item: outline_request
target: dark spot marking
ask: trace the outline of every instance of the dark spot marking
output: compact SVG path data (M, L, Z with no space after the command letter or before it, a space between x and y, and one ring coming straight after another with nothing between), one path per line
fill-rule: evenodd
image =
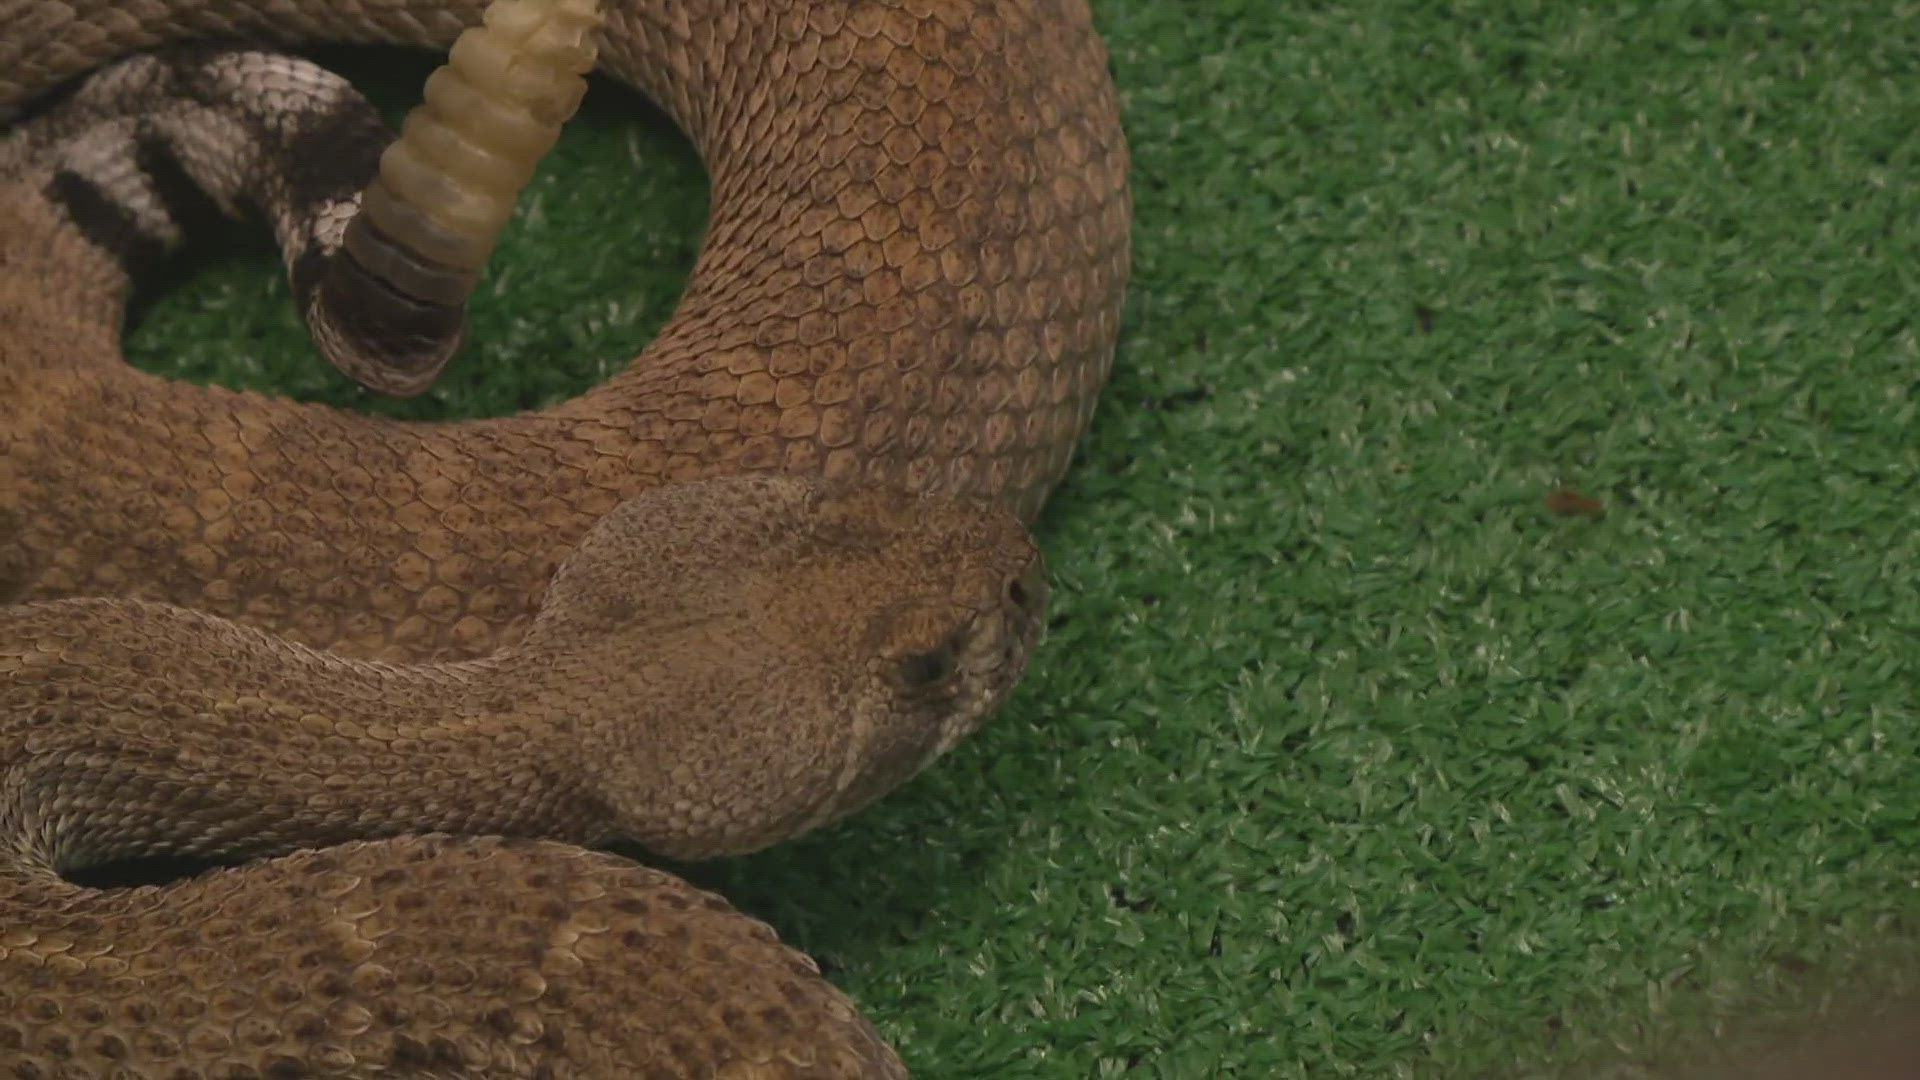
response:
M510 1009L503 1007L499 1007L487 1012L483 1018L484 1024L494 1032L504 1038L512 1035L517 1029L516 1021Z
M631 598L623 597L609 597L602 602L600 610L601 621L614 625L622 624L632 619L638 613L638 608Z
M424 1072L437 1069L459 1069L465 1065L465 1061L457 1046L445 1038L437 1037L427 1043L406 1034L395 1034L388 1059L394 1070L403 1074L409 1069Z

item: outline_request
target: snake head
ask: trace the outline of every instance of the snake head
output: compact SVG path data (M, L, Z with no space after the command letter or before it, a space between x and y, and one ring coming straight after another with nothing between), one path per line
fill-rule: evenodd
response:
M838 489L809 479L759 476L720 479L653 490L629 500L599 522L556 575L533 629L505 665L518 699L571 725L562 741L579 749L579 775L622 830L664 856L695 858L754 850L845 816L898 785L976 728L1014 686L1039 635L1047 588L1039 552L1014 515L999 506L871 489Z

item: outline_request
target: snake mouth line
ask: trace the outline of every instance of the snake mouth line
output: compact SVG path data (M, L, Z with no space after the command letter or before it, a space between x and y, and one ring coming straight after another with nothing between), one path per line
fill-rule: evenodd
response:
M869 756L863 769L858 769L843 786L839 798L821 809L819 819L810 828L845 816L878 799L956 748L1002 706L1022 677L1044 630L1044 614L1049 593L1044 562L1036 550L1029 565L1007 584L1000 606L977 614L961 635L983 644L966 651L958 665L953 699L962 703L946 722L927 728L925 737L893 748L889 753Z

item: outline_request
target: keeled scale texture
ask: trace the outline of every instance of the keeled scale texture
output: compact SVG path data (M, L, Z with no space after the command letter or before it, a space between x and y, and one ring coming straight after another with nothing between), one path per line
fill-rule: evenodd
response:
M109 1076L195 1080L202 1078L414 1075L700 1077L735 1044L758 1048L725 1073L743 1080L905 1076L896 1059L843 997L822 982L810 961L779 944L769 929L675 878L611 857L544 842L426 837L337 847L263 863L264 874L220 872L177 888L62 897L0 870L0 909L30 904L47 912L31 927L7 927L10 970L0 984L0 1060L14 1077ZM108 924L125 937L120 948L104 952L96 944Z
M352 660L307 649L209 615L142 601L93 598L0 607L0 1076L116 1077L120 1080L323 1076L875 1078L902 1076L899 1063L847 1000L761 925L669 876L534 836L587 844L624 834L683 857L753 849L858 809L969 732L1015 682L1039 627L1038 554L1011 513L885 492L826 493L798 478L734 478L649 491L598 522L557 576L533 628L519 643L481 660L415 666ZM161 852L262 860L158 888L88 890L60 879L55 868ZM944 666L914 659L942 649Z
M112 594L164 599L272 628L297 640L362 655L449 657L478 654L518 635L556 558L619 499L658 482L746 470L781 470L999 497L1031 517L1065 466L1111 360L1127 251L1125 155L1104 55L1080 0L901 0L895 3L712 2L612 4L601 52L603 69L648 91L688 130L714 178L708 236L677 315L633 365L596 390L542 413L440 426L411 426L157 379L124 367L117 348L121 275L66 234L24 183L3 192L0 315L0 599ZM322 39L443 45L478 13L477 3L0 1L0 115L60 80L118 53L205 34L280 42Z

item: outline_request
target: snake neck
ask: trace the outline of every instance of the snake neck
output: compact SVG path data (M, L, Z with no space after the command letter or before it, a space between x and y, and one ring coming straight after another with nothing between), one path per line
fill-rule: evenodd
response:
M545 762L567 760L549 746L549 730L489 712L492 661L413 666L355 662L290 645L264 634L179 609L139 602L78 600L17 607L0 615L0 754L0 836L18 866L65 870L132 856L179 855L229 860L262 857L352 840L431 832L539 836L592 844L607 839L606 816L590 796Z

